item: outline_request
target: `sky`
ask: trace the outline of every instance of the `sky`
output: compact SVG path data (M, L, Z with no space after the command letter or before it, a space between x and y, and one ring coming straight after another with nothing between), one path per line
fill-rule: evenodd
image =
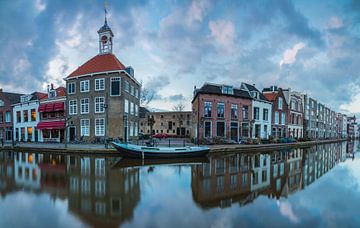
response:
M225 0L221 1L201 0L166 0L162 1L146 0L107 0L108 23L114 34L114 53L123 64L134 68L137 80L141 82L144 88L154 91L155 95L149 106L154 108L171 110L173 106L181 102L190 110L194 86L200 87L206 82L232 85L238 88L243 81L255 85L260 89L274 85L306 93L335 110L360 116L360 1L352 0L336 1L320 0L316 1L298 0ZM98 53L98 36L97 31L104 23L104 0L71 1L67 0L16 0L8 1L2 0L0 4L0 87L6 91L28 93L35 91L45 91L47 84L64 85L64 78L79 66Z

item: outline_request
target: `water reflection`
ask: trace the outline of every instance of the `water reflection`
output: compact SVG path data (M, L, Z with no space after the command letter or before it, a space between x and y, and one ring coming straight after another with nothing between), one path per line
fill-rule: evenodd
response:
M211 156L207 159L187 160L148 160L144 161L121 159L112 157L82 156L42 153L10 152L0 152L0 210L5 210L3 205L6 198L19 193L25 193L21 197L32 197L43 194L48 195L51 202L64 201L67 214L64 218L68 220L70 215L77 219L82 224L99 227L117 227L121 225L144 226L149 226L148 222L153 222L153 216L167 217L171 224L181 211L186 208L185 212L191 214L186 224L179 223L177 226L195 225L191 215L196 214L196 221L198 226L207 226L213 224L214 215L210 209L218 209L217 213L221 213L222 209L230 209L240 215L239 208L251 210L247 205L252 204L260 207L267 208L257 203L261 196L273 202L277 202L280 206L289 205L290 201L283 202L291 195L301 195L300 191L315 183L318 179L325 175L338 164L349 159L355 159L355 151L360 149L357 142L318 145L307 149L297 149L253 154L249 153L229 154L222 156ZM46 226L44 221L40 219L35 226ZM48 210L56 204L51 204L43 207ZM175 191L182 199L174 197ZM177 212L171 215L176 206ZM152 226L159 226L157 222ZM0 226L5 224L0 222Z
M312 183L329 171L337 164L344 161L349 157L354 158L354 142L349 143L335 144L325 144L312 147L308 149L297 149L278 151L267 154L236 154L220 157L211 157L209 163L205 163L193 166L191 184L194 201L203 208L209 208L218 207L222 208L231 206L232 204L237 203L242 206L252 202L260 195L265 195L271 198L278 199L282 197L286 198L290 195L304 188Z

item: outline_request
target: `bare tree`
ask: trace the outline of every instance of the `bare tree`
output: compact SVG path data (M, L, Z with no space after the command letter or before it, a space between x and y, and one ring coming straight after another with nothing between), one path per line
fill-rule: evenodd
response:
M152 100L153 100L155 93L153 90L150 90L146 88L142 88L140 98L140 105L144 107L147 107Z
M176 115L176 117L179 123L179 132L181 136L182 134L182 132L181 131L185 117L184 113L183 113L185 109L185 105L181 102L179 102L179 103L173 106L173 111L177 112Z

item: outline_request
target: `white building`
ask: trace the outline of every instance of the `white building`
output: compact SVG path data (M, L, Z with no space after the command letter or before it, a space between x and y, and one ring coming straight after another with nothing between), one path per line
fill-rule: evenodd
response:
M41 185L41 170L38 165L38 163L43 160L42 159L43 155L41 154L36 154L21 152L20 152L16 154L14 162L15 181L16 185L34 190L36 190L40 189Z
M36 128L40 118L38 110L40 100L47 97L47 94L37 92L31 93L33 94L25 95L21 96L20 103L13 105L13 118L14 122L13 133L14 141L23 141L25 142L30 141L34 142L43 141L39 130Z
M254 85L251 85L244 83L241 84L241 89L243 89L249 92L252 98L252 115L253 115L251 127L251 134L252 138L259 138L268 139L271 134L271 130L272 108L272 103L268 101L265 97Z

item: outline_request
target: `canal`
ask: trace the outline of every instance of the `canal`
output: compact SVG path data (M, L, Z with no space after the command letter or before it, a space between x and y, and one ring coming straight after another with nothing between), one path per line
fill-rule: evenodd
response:
M249 153L218 155L213 155L207 159L162 161L150 161L145 162L109 157L51 154L47 153L0 152L0 227L190 227L287 227L291 226L302 227L360 227L359 211L360 205L360 163L358 142L341 143L320 145L305 149L296 149L253 154Z

